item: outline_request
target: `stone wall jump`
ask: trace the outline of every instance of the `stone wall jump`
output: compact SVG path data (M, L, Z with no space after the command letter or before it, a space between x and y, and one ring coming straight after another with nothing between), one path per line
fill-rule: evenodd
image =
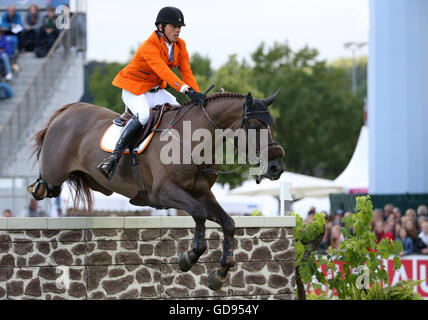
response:
M207 221L206 237L209 248L189 272L184 273L178 269L178 259L181 253L191 248L194 224L192 217L171 217L35 218L0 218L0 299L39 299L43 300L60 299L294 299L295 285L294 263L295 249L293 231L295 217L234 217L236 226L235 241L235 266L231 269L222 289L216 292L209 289L207 285L208 276L212 269L219 266L221 254L223 234L216 224Z

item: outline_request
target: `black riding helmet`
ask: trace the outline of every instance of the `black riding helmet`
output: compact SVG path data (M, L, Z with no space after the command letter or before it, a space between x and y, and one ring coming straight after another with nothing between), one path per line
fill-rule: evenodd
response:
M177 8L169 6L170 7L165 7L160 10L157 16L155 24L157 26L161 23L170 24L178 26L185 26L184 19L184 17L181 11Z

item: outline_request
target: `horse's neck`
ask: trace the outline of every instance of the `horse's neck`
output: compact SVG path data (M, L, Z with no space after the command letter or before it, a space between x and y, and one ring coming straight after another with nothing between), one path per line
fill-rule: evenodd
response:
M212 104L208 105L206 110L211 118L217 126L221 129L230 129L234 130L238 129L239 124L242 118L242 112L243 108L244 98L221 98L217 101L213 101Z

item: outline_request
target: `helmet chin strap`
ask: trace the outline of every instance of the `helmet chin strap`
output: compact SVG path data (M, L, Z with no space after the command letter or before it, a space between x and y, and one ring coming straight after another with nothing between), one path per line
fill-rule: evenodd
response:
M165 25L163 22L162 26L162 30L159 30L159 32L161 32L165 38L168 42L168 43L172 44L173 43L166 35L164 31L165 27Z

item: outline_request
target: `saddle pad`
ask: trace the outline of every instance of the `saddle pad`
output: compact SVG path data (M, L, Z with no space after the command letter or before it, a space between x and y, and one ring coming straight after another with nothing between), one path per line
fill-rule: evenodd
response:
M107 128L100 141L100 148L104 151L109 152L113 152L114 149L122 131L124 127L113 124ZM136 148L134 149L139 155L145 150L155 132L151 132L149 136ZM124 153L126 154L130 154L128 147Z

